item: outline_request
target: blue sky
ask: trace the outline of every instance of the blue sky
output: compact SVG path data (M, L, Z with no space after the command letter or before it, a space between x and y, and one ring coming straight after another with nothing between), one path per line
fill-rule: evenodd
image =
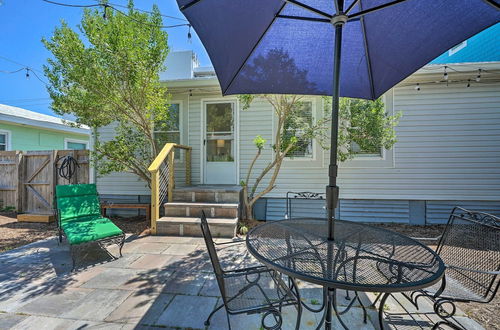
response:
M26 66L32 67L40 78L46 81L42 71L42 66L50 55L41 42L42 37L50 37L55 27L59 25L62 18L74 28L80 21L83 10L79 8L62 7L46 3L41 0L0 0L0 104L7 104L46 114L53 114L50 108L50 100L44 84L30 73L30 79L26 79L25 71L9 74L4 73L1 71L14 71ZM183 27L167 29L169 36L169 44L172 50L195 50L202 65L209 65L210 61L199 39L193 30L191 44L187 40L188 27ZM175 0L135 0L135 7L139 9L150 10L154 2L158 5L162 14L182 18L183 14L179 11ZM94 4L96 0L56 0L54 1L72 4ZM164 18L164 25L183 23L178 20ZM111 3L123 5L127 4L126 0L112 0Z

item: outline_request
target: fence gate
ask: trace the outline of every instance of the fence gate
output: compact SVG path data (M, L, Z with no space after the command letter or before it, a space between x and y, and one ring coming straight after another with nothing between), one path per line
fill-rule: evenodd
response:
M54 195L54 176L55 172L53 167L55 151L28 151L23 154L21 170L22 172L20 181L22 213L47 214L53 214L52 207Z
M6 207L13 207L20 210L20 202L18 192L19 174L19 170L21 158L21 153L18 151L2 151L0 154L0 209Z

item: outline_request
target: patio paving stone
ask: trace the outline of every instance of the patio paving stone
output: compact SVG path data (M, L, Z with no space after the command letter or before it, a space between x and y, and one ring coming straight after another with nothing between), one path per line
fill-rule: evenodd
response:
M122 323L140 324L150 325L154 324L168 304L171 302L174 296L169 294L145 294L138 292L133 292L124 302L105 319L106 321Z
M171 245L160 243L152 243L132 242L126 242L124 246L123 245L122 253L126 254L127 253L153 254L159 254L166 250Z
M155 325L165 326L187 328L201 329L205 328L204 321L208 316L214 307L217 301L217 298L207 297L177 295L167 308L161 315Z
M22 306L16 310L17 313L21 312L27 314L51 316L59 316L62 311L67 311L78 306L78 305L92 290L90 289L70 288L61 293L50 294L39 298L27 304Z
M122 269L118 268L116 269L112 268L108 268L103 271L90 279L80 286L82 288L107 289L111 289L118 288L131 279L137 274L137 270L129 269Z
M0 313L0 329L10 329L14 327L17 324L28 318L28 316L15 314L5 313Z
M198 246L199 245L191 244L171 244L167 249L162 252L163 254L185 256L190 254L197 250Z
M98 246L90 247L83 255L87 254L84 265L71 272L69 248L66 242L58 246L56 238L44 240L0 254L0 329L45 329L151 329L151 325L169 329L187 328L204 329L203 322L221 298L210 261L202 238L180 237L148 237L128 236L126 245L127 249L121 259L113 260ZM426 328L439 319L432 313L432 305L423 299L419 300L421 307L419 311L398 294L396 299L387 300L386 320L390 329L413 329L416 324L403 309L407 308L420 325ZM246 244L218 245L220 262L225 270L259 265L246 250ZM352 329L372 329L378 327L378 318L376 309L368 308L369 322L364 325L359 303L355 302L354 307L342 317ZM260 315L243 315L230 315L232 329L251 330L260 329ZM318 307L322 302L322 291L320 287L299 281L301 296L311 307ZM322 316L304 310L300 329L314 329ZM214 315L209 329L227 329L226 311L222 310ZM294 329L296 313L294 307L285 307L283 329ZM478 323L464 316L458 316L458 320L468 329L483 329ZM337 298L340 305L346 306L350 301L345 299L345 291L339 291ZM361 297L366 307L376 297L372 293ZM109 251L116 254L118 249L112 246ZM338 320L334 320L334 327L339 327Z
M102 321L129 297L132 291L118 290L98 289L100 290L95 290L89 294L79 303L77 307L62 314L62 317L70 318L80 320L87 320Z
M143 255L138 258L128 266L129 268L138 269L150 269L161 268L173 257L166 255L156 255L146 254L148 255Z
M195 273L191 273L179 271L174 273L174 275L167 280L163 289L163 293L169 293L189 295L197 295L200 291L203 285L208 277L208 275L204 274Z

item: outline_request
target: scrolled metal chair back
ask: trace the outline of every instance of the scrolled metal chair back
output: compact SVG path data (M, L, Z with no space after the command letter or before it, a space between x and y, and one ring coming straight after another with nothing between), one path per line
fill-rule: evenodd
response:
M470 301L488 302L493 299L498 289L500 281L498 274L500 267L500 218L487 213L470 211L456 206L452 211L445 230L438 244L437 251L446 265L451 265L446 270L446 276L460 283L467 292L472 293ZM479 296L480 300L473 298Z
M309 212L300 212L300 210L303 210L306 204L300 202L304 202L307 200L321 200L325 201L325 207L326 205L326 194L322 193L308 192L294 192L290 191L286 193L286 202L285 219L289 219L300 218L306 217L310 215ZM295 212L298 207L299 211ZM295 209L294 204L296 204Z
M225 284L223 276L224 271L221 266L215 247L206 216L204 211L202 211L201 222L201 228L204 239L208 252L216 277L224 302L226 298L225 289Z

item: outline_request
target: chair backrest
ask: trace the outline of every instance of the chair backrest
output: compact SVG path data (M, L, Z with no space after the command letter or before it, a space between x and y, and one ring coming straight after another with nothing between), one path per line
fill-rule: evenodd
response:
M311 216L310 208L308 209L310 205L309 200L322 200L324 205L322 206L326 206L326 196L324 193L306 192L294 192L290 191L286 193L286 208L285 219L289 219L309 217ZM318 205L315 204L313 207L317 209Z
M468 292L474 294L469 300L481 302L489 302L494 298L500 283L500 277L495 274L490 274L486 272L498 272L500 268L500 218L487 213L471 211L455 206L450 216L448 223L438 244L437 251L446 265L476 270L476 272L453 268L446 268L446 276L460 283L464 289L464 293ZM477 296L483 298L477 300Z
M225 285L223 274L224 273L220 263L210 230L206 217L205 213L206 212L202 211L201 220L201 229L208 252L211 261L221 293L224 302L226 302Z
M78 218L86 216L93 216L100 215L100 207L96 184L76 184L74 185L57 185L56 188L56 197L55 197L57 208L59 212L59 218L61 223Z

